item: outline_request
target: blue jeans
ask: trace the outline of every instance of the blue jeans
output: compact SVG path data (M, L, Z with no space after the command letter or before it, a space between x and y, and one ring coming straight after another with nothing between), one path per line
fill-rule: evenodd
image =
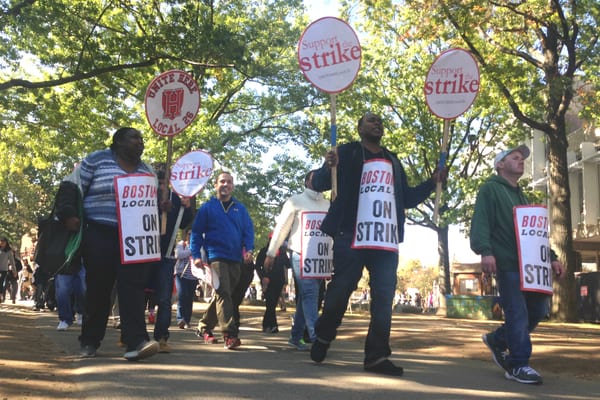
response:
M375 364L392 355L389 342L391 325L392 309L397 279L396 274L398 262L398 253L378 250L355 250L350 247L352 239L348 234L335 235L333 248L334 256L333 262L334 272L326 291L323 311L316 323L315 328L316 336L324 342L330 342L335 339L338 328L346 311L349 298L355 289L362 275L363 266L369 271L369 283L371 296L369 328L365 344L365 367Z
M169 336L169 328L171 323L172 297L174 277L173 278L175 264L176 260L168 258L162 257L157 270L155 271L156 275L155 286L155 295L156 303L158 307L154 329L154 339L158 341L162 339L168 340Z
M314 341L316 337L314 325L318 317L318 302L319 290L321 279L302 279L300 276L300 255L294 252L290 257L294 276L299 290L296 294L296 310L291 331L291 340L298 341L303 338L304 330L306 326L310 340Z
M195 291L198 281L183 278L176 274L175 284L176 283L178 299L176 321L183 321L188 324L190 323L193 309L193 302Z
M537 326L540 321L548 314L548 295L535 292L525 292L520 290L520 272L510 272L498 270L496 277L500 294L500 300L504 313L504 323L492 333L495 341L500 350L509 349L508 363L513 368L519 368L528 365L532 350L530 334Z
M57 305L58 316L60 321L64 321L70 325L73 324L73 320L74 312L78 314L84 314L85 296L86 289L85 280L85 269L82 267L78 273L70 274L59 274L55 275L55 294Z

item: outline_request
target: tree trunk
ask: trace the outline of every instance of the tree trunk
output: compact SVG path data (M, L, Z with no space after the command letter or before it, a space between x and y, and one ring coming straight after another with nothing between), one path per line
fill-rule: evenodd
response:
M578 270L576 257L573 247L573 243L570 200L570 189L567 160L567 149L568 145L566 131L564 124L559 124L556 131L547 133L549 145L549 167L548 180L551 224L551 246L565 266L567 275L559 282L554 282L555 293L552 311L553 317L563 321L572 322L578 322L575 277L574 272Z

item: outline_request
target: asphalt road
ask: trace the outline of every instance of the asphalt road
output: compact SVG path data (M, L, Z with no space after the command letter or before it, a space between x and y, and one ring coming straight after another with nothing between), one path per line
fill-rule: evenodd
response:
M600 399L600 382L544 372L545 383L541 385L525 385L503 379L501 372L490 360L444 354L444 352L412 352L395 348L391 359L405 369L404 377L386 377L367 373L362 370L364 334L369 322L364 315L348 315L324 362L317 365L310 360L308 352L300 352L287 345L291 312L278 314L281 332L277 334L265 334L260 331L262 309L255 307L244 307L242 311L241 347L235 351L223 349L222 344L211 345L201 344L192 330L171 329L172 354L162 354L137 362L128 362L122 358L124 350L118 346L118 330L110 328L96 359L78 359L78 329L74 327L65 332L56 331L57 318L55 312L32 313L21 307L1 305L0 354L5 360L0 360L0 399L55 399L59 398L98 399L312 399L344 400L365 399L379 400L398 399ZM19 346L28 342L32 352L26 357L9 350ZM419 324L420 319L402 316L401 324ZM448 319L431 316L439 319L440 330Z

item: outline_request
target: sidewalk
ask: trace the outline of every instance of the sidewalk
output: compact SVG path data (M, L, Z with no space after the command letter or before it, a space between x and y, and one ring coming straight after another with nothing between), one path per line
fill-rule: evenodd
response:
M124 350L117 346L119 331L110 327L96 359L78 359L78 330L75 326L64 332L56 331L57 320L55 312L36 313L29 311L28 304L1 304L0 312L0 399L196 399L325 399L330 400L379 399L578 399L600 399L597 360L592 360L583 379L574 377L568 366L582 360L585 355L600 357L600 327L542 326L534 342L544 342L548 348L533 364L545 377L544 385L524 385L505 380L501 371L494 365L480 340L480 335L498 322L457 320L430 316L399 314L394 316L392 360L406 369L403 377L393 378L365 373L362 368L364 337L369 322L364 315L347 315L326 360L320 366L312 362L307 352L300 352L288 346L291 311L278 313L281 333L265 334L260 331L262 308L242 307L242 347L237 351L226 350L220 345L201 345L193 330L181 330L172 326L170 342L175 350L170 354L161 354L139 362L128 362L122 358ZM193 314L196 322L204 305L200 303Z

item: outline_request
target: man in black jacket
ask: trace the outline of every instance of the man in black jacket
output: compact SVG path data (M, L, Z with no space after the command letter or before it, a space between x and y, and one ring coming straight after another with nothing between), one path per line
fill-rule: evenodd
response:
M378 115L367 113L358 120L359 141L342 145L326 154L324 165L313 176L314 190L323 191L331 189L331 167L337 167L338 193L321 225L321 231L334 238L333 255L334 274L326 292L323 311L315 326L316 338L311 349L311 359L316 362L323 362L330 344L335 338L345 312L350 297L362 275L363 266L368 269L371 297L371 320L365 346L364 369L369 372L395 376L403 375L403 369L390 361L391 349L389 344L392 306L396 287L396 273L398 262L398 245L403 241L404 210L418 205L428 197L442 175L435 172L431 178L415 187L409 187L405 173L397 157L380 144L384 133L382 119Z

